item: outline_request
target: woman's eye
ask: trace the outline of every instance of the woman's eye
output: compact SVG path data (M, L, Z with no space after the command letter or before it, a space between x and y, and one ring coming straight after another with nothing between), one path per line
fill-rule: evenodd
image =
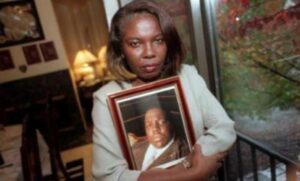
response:
M164 41L163 38L159 38L155 40L158 44L160 44Z
M130 42L129 45L134 48L138 47L140 44L139 42Z

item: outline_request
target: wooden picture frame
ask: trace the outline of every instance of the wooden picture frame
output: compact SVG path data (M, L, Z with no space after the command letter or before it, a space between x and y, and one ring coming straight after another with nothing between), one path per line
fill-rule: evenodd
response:
M23 50L27 64L30 65L41 63L42 61L40 54L38 50L37 45L33 44L33 45L24 46L23 49Z
M139 170L146 170L154 167L163 168L168 168L182 161L191 150L195 142L195 137L191 121L184 96L179 77L173 77L157 81L140 86L135 87L108 95L107 101L114 123L123 154L128 163L130 169ZM172 147L173 151L165 151L161 153L161 155L156 157L154 161L150 165L145 163L149 156L149 151L146 151L151 142L152 147L161 148L167 150ZM157 134L154 138L150 136L151 128L154 125L163 124L163 123L168 125L169 136L165 138L161 135ZM151 122L151 116L155 111L153 110L161 110L165 113L160 117L161 122ZM159 142L162 144L158 147ZM175 144L179 143L176 148ZM162 158L167 157L171 159Z
M48 62L48 61L52 61L58 59L58 57L56 49L53 41L48 41L50 42L47 42L39 44L41 51L45 61Z
M0 71L8 70L11 69L15 68L14 62L13 61L12 56L9 50L0 50Z
M8 1L0 2L0 47L6 47L30 42L44 39L44 35L35 5L33 0L10 0Z

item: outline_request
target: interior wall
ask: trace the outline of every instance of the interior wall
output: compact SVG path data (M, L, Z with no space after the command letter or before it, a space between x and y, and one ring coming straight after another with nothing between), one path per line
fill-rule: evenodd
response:
M102 0L93 0L77 1L69 0L65 1L57 0L52 0L53 5L54 9L60 29L70 65L74 65L73 64L77 51L83 49L87 49L97 56L98 53L102 46L106 45L108 40L108 31L104 8Z
M61 37L51 1L46 0L40 1L42 0L34 0L40 20L42 28L44 33L45 39L40 41L36 41L24 44L20 44L15 46L0 48L0 50L9 50L12 56L13 61L16 68L0 71L0 83L8 82L11 81L30 77L44 74L61 70L68 69L69 67L65 50L62 42ZM23 51L22 47L29 45L36 45L39 47L39 43L47 42L53 40L56 51L59 58L53 61L44 62L42 54L38 47L38 49L42 62L28 66ZM19 67L23 65L27 66L27 71L25 72L20 71Z
M134 0L102 0L103 3L106 11L105 10L106 17L106 21L108 25L109 29L110 28L110 24L113 17L117 10L121 7Z

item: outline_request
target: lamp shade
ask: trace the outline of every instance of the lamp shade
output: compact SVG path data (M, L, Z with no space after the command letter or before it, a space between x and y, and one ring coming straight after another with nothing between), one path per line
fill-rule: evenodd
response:
M84 75L89 74L93 74L94 72L93 68L90 66L81 66L83 67L79 67L75 69L75 72L78 74Z
M102 46L98 53L98 58L101 62L105 62L106 60L106 58L107 46Z
M75 57L74 65L75 67L79 67L85 64L89 64L89 63L97 61L97 58L89 51L85 49L78 51Z
M102 69L105 69L107 66L106 58L107 46L102 46L98 53L98 60L99 58L100 65Z

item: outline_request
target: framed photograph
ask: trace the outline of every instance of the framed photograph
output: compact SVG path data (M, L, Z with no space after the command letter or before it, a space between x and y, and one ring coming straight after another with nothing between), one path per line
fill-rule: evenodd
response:
M177 76L161 80L111 94L108 97L108 103L124 156L128 162L130 168L136 170L146 170L154 168L168 168L180 162L190 153L192 146L195 142L195 138L192 125L179 78Z
M40 22L35 5L33 0L11 0L2 2L0 2L0 48L15 45L39 40L44 39L44 36Z
M28 65L36 64L42 62L41 57L38 50L37 45L31 45L27 46L24 46L23 49L24 54Z
M2 71L14 68L15 66L13 62L13 60L11 54L9 50L1 50L0 53L0 71Z
M48 41L50 42L41 43L40 46L41 51L45 61L48 62L48 61L52 61L58 59L58 56L55 48L54 43L53 41Z

